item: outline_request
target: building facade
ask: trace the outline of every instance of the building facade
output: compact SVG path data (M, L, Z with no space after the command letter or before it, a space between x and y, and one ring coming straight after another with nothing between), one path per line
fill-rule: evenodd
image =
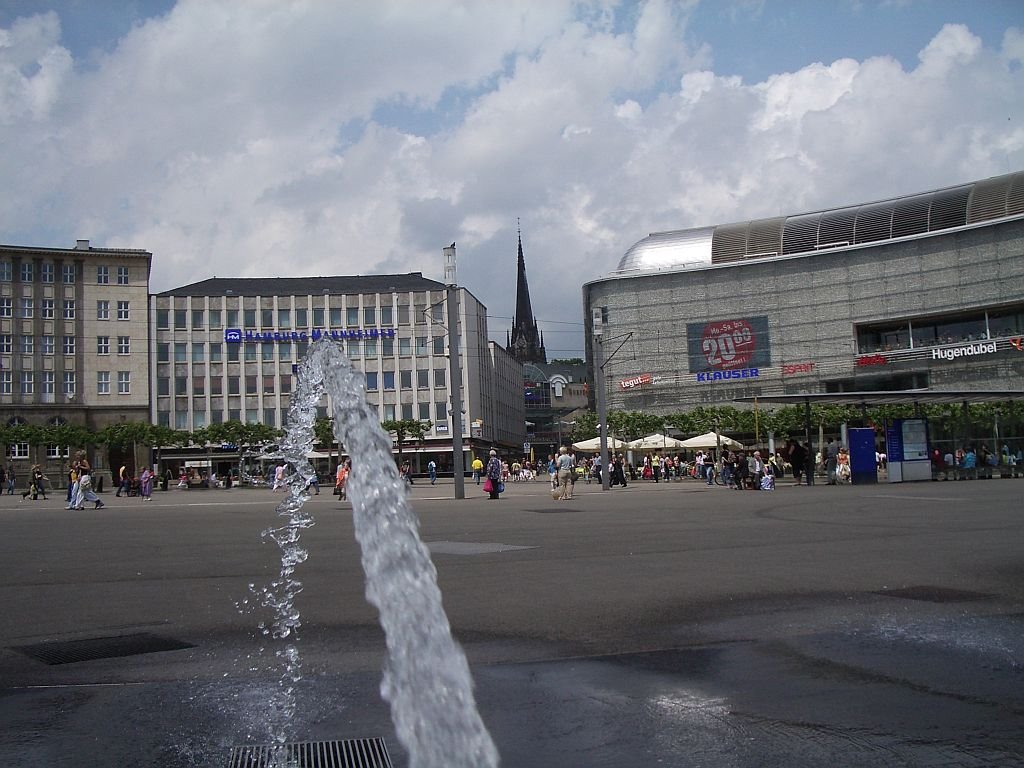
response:
M112 423L148 420L150 409L148 302L152 254L142 250L92 248L87 240L79 240L73 249L0 246L0 417L4 424L56 425L68 422L97 432ZM7 458L15 463L15 472L24 477L32 463L42 464L53 480L66 463L67 447L18 444L7 447ZM102 472L105 452L92 457L94 465Z
M340 340L353 363L364 372L368 401L376 408L381 421L411 419L433 422L421 445L403 445L403 452L426 462L428 454L444 468L451 463L451 433L446 286L417 274L346 276L303 278L214 278L156 294L152 302L152 419L158 424L189 431L232 420L285 427L293 386L293 369L313 341L325 333ZM487 339L486 308L465 288L457 288L464 440L468 453L497 445L507 450L523 439L522 417L500 406L522 392L507 383L508 360L496 361ZM326 398L318 407L322 415L329 414Z
M602 365L609 408L666 414L708 404L723 405L740 396L929 388L1019 389L1024 371L1024 172L916 195L793 216L650 235L628 250L614 273L584 285L588 359L593 371L593 311L604 320L604 339L616 339L623 347Z

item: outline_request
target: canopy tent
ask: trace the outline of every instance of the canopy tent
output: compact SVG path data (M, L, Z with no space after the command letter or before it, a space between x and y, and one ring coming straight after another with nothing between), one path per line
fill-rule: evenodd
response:
M717 448L720 444L723 448L734 449L742 449L743 445L739 442L723 434L714 432L710 432L682 441L681 446L687 449L696 449Z
M660 448L665 449L671 448L676 449L684 447L683 442L674 438L661 434L652 434L629 443L628 447L633 450L656 449Z
M600 437L596 437L591 439L571 444L573 449L586 452L596 452L600 450ZM620 450L626 447L626 443L616 438L608 436L607 443L610 450Z

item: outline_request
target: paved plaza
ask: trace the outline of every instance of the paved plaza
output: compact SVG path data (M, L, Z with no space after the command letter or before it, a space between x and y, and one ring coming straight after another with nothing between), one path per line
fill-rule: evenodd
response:
M491 501L471 482L464 501L453 501L451 480L433 487L418 480L410 494L433 558L451 624L471 663L479 707L506 765L525 768L659 765L745 768L823 766L1024 766L1024 479L794 488L784 481L776 492L740 492L691 481L636 485L607 492L580 482L574 501L553 502L544 481L510 485L502 500ZM61 496L45 502L0 496L0 563L0 766L226 767L232 745L267 742L267 704L279 680L276 646L256 629L270 615L251 596L278 574L278 549L261 538L283 496L264 490L157 492L151 504L104 494L105 510L65 511ZM325 491L308 503L318 523L302 535L310 556L299 568L303 672L291 738L297 741L384 737L396 766L408 764L379 693L385 639L367 602L350 507ZM151 637L178 648L48 665L27 651L41 642Z

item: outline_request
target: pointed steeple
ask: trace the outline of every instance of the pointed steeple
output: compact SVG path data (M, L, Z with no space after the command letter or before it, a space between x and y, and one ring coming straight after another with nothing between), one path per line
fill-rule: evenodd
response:
M533 314L527 279L521 232L517 218L518 250L516 307L510 341L505 348L520 362L547 363L546 352Z

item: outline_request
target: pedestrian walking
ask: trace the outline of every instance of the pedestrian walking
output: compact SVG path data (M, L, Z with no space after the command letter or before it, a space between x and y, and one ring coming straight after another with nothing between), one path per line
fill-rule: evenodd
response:
M435 485L437 478L437 464L433 459L429 462L427 467L431 485Z
M143 472L140 478L140 495L143 501L146 502L151 501L154 475L152 471L147 467Z

